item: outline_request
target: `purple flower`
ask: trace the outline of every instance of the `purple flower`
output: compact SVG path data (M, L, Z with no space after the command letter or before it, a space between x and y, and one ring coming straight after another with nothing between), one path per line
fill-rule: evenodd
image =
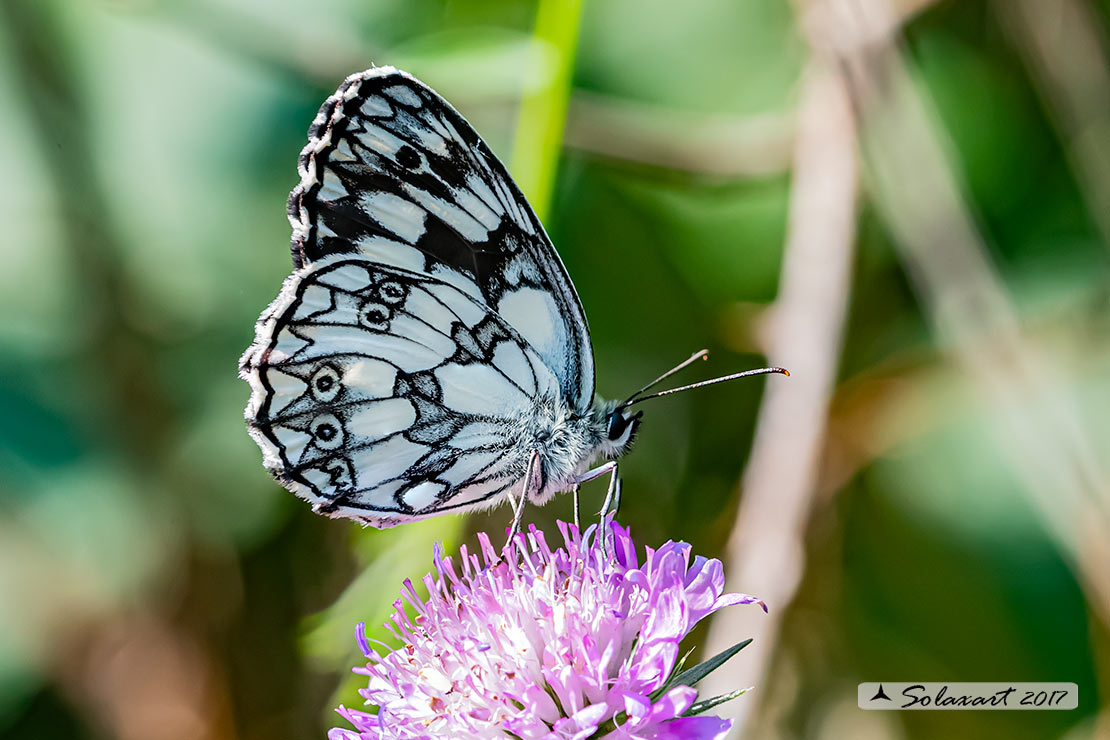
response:
M515 540L516 556L499 559L487 536L480 534L481 557L462 548L458 566L435 547L435 573L423 578L430 597L422 601L407 579L388 626L403 645L380 654L372 649L359 624L358 641L369 664L353 670L368 677L368 686L360 691L367 703L379 707L377 715L342 707L336 710L357 729L332 728L329 740L376 740L380 738L500 738L585 740L589 738L678 740L723 738L732 723L714 716L688 716L698 694L693 687L673 681L681 640L699 620L724 606L762 602L743 594L724 594L722 565L717 559L692 558L689 544L669 542L657 550L648 549L641 565L628 531L613 522L611 544L605 552L590 542L594 527L581 536L576 527L559 523L566 547L552 550L535 527Z

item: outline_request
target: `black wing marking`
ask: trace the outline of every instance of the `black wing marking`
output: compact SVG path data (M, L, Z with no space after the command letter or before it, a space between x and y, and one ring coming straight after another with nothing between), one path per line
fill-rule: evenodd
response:
M577 295L542 225L503 166L464 118L434 91L411 76L387 66L351 75L323 105L309 132L310 140L299 159L300 182L289 198L293 261L298 268L332 254L362 254L375 261L429 275L466 290L495 310L529 342L559 380L565 399L582 414L593 401L594 370L587 323Z

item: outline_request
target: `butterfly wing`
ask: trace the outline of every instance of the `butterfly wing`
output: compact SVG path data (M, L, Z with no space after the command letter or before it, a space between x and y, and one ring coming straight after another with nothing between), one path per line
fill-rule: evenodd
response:
M567 405L582 414L591 406L594 390L594 370L587 323L577 295L542 225L503 166L464 118L434 91L406 73L382 66L352 76L324 103L310 130L310 140L299 160L301 182L289 197L289 214L294 231L292 245L294 263L299 267L333 254L361 254L375 262L423 274L454 285L491 308L528 343L556 377Z
M380 527L441 513L478 507L493 500L522 477L530 451L519 446L521 411L560 392L558 380L537 353L500 315L449 282L376 262L359 255L326 256L295 272L259 322L255 342L244 356L242 373L253 388L247 415L251 433L264 452L265 464L285 486L313 504L320 513L357 518Z

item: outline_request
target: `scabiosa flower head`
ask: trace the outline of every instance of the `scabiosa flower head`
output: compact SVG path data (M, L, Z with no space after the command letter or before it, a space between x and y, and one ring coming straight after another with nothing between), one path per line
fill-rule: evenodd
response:
M380 654L372 649L359 626L359 644L369 663L355 670L370 679L361 695L378 709L377 715L342 707L337 711L357 729L332 728L329 740L367 740L412 738L585 740L589 738L680 740L724 737L731 722L712 716L690 716L697 690L674 679L680 641L698 621L724 606L762 602L744 594L724 594L721 561L694 556L688 544L668 542L657 550L648 549L641 564L627 530L612 522L612 536L605 552L591 540L594 527L581 536L576 527L559 523L566 546L552 550L536 528L514 540L515 552L500 559L486 536L480 533L481 556L461 550L458 564L435 549L435 572L423 578L430 596L423 601L407 580L389 625L403 645ZM411 619L404 602L416 613Z

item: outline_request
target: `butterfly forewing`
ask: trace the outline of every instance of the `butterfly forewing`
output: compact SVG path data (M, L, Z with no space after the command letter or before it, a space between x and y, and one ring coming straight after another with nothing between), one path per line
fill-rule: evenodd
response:
M379 526L475 505L496 496L519 479L529 451L520 447L515 423L525 408L561 392L557 378L524 339L497 314L449 282L372 261L360 255L337 255L317 260L291 277L259 326L257 341L244 360L254 392L248 413L252 434L265 452L267 464L285 484L324 512L363 518Z
M294 230L292 248L295 265L303 266L335 254L358 254L379 263L426 275L453 285L499 315L525 340L553 373L568 404L581 413L589 409L594 393L593 362L585 316L566 271L539 221L499 161L461 115L425 84L393 68L381 67L350 77L319 111L299 163L301 183L290 195L289 211Z

